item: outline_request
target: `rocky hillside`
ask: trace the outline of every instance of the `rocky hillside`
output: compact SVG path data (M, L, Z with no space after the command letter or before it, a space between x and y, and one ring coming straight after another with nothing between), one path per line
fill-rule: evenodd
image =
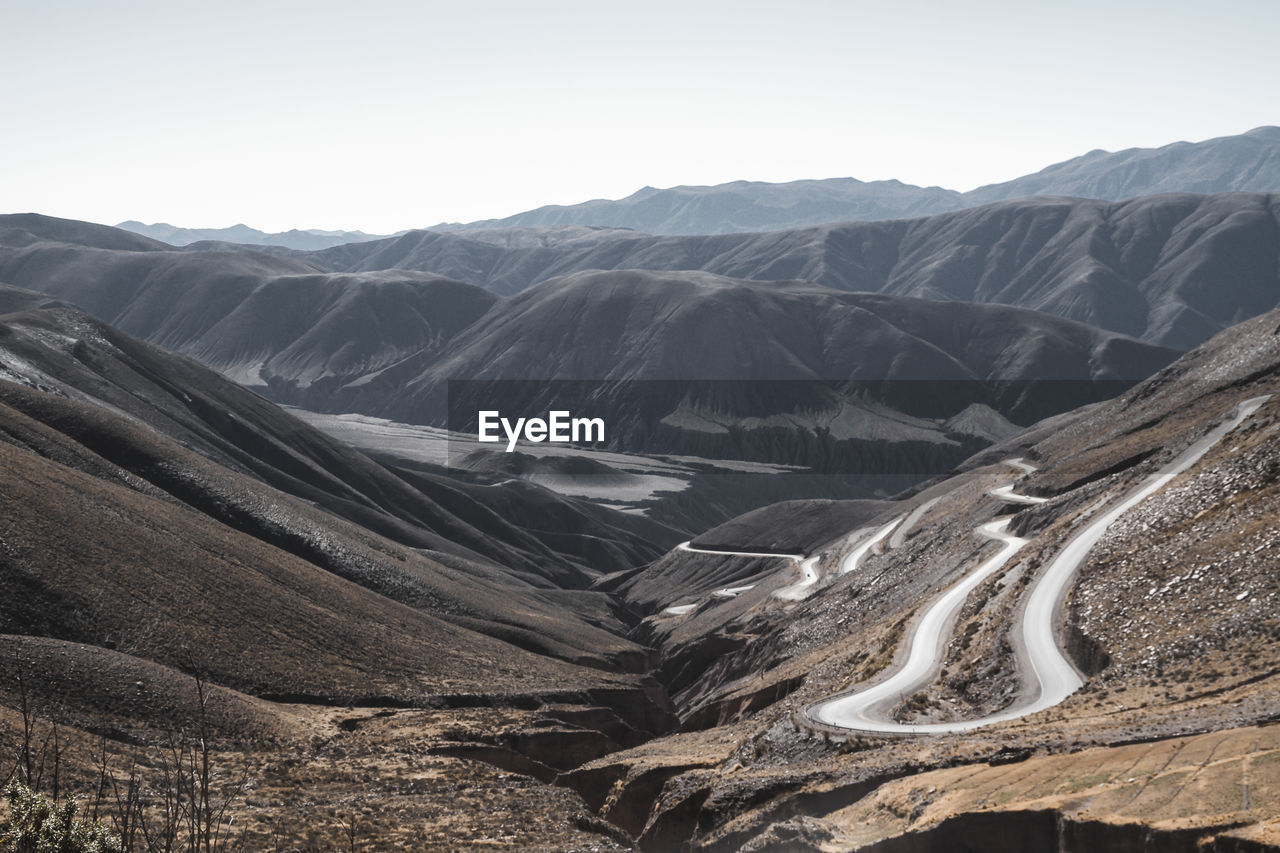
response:
M1273 822L1280 811L1280 743L1273 734L1280 628L1273 613L1280 591L1272 566L1279 555L1280 311L1228 330L1115 400L1060 417L1013 437L907 498L882 504L792 506L744 517L702 540L707 549L746 550L787 525L848 512L852 529L811 548L813 581L796 559L677 550L624 583L623 591L651 614L637 634L657 645L684 733L585 765L567 778L601 814L637 835L642 849L902 851L968 849L1274 849ZM1183 457L1194 461L1108 525L1088 554L1059 610L1057 637L1084 684L1054 708L965 731L917 736L878 733L816 723L813 709L835 694L886 678L905 662L900 648L928 605L1001 549L979 530L1003 516L1024 544L964 598L946 628L933 676L892 701L885 712L901 724L948 724L1016 709L1039 689L1024 666L1021 625L1028 597L1071 539L1142 484ZM1261 406L1212 443L1205 439L1248 399ZM742 543L724 541L736 529Z
M634 618L613 596L586 588L609 572L633 570L658 554L643 535L660 528L525 484L479 487L431 474L387 468L324 435L190 359L160 350L42 294L0 287L0 583L0 749L9 768L39 761L65 789L90 792L141 784L156 792L175 791L174 755L198 741L213 745L213 784L228 794L248 849L269 849L286 824L298 844L316 844L373 791L381 808L360 830L393 847L432 838L446 845L468 831L456 824L404 839L409 826L428 826L442 801L482 834L516 822L535 828L522 837L622 850L617 831L587 813L577 795L545 785L558 771L661 734L671 721L664 688L648 675L648 651L625 635ZM225 780L243 777L267 799L250 807ZM428 776L405 789L407 761ZM360 768L351 756L377 752L381 763ZM526 774L517 776L476 761L476 755ZM445 789L465 779L466 793Z

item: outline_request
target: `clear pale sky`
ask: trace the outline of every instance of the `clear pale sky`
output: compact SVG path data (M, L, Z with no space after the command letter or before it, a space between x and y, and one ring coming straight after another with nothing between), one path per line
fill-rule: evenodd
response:
M1280 121L1280 4L1272 0L1053 3L790 0L783 2L381 2L244 2L0 0L0 212L32 211L111 224L128 218L202 228L243 223L269 231L312 227L377 232L502 216L545 204L622 197L641 187L847 176L967 189L1016 177L1099 147L1111 150L1228 135Z

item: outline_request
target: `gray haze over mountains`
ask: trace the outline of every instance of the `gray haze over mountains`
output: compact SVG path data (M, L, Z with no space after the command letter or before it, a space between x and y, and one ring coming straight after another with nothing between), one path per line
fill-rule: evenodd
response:
M864 182L850 177L775 183L739 181L713 186L646 187L621 200L594 200L569 206L549 205L503 218L466 223L442 223L431 230L443 231L558 226L593 226L631 229L657 235L695 235L780 230L843 221L872 221L920 217L1033 195L1064 196L1114 201L1161 193L1266 192L1280 190L1280 127L1263 126L1242 134L1193 143L1181 141L1153 149L1136 148L1115 152L1096 150L1029 175L963 193L938 187L921 188L894 180ZM244 226L196 229L128 221L116 226L179 246L205 241L278 246L302 250L316 250L380 237L359 232L300 230L269 234Z

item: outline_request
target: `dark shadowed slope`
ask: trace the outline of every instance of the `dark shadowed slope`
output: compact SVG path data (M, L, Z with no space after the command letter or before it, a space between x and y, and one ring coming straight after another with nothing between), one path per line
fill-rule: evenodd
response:
M1133 342L1024 311L844 294L809 285L735 282L699 273L646 274L623 271L573 276L506 301L467 285L418 272L319 273L302 261L252 253L113 252L79 247L49 237L0 250L0 279L73 301L147 339L192 354L243 383L266 388L274 398L316 409L357 411L419 421L440 420L423 401L448 378L733 379L1138 379L1164 362ZM1075 283L1070 247L1088 241L1099 214L1068 203L1039 202L913 222L852 225L802 232L705 238L646 238L580 229L575 236L540 244L531 233L477 244L512 259L527 251L561 259L554 266L618 266L733 266L752 278L772 273L817 279L859 271L884 277L872 290L976 302L1035 302L1038 309L1116 321L1113 310L1095 311L1091 296L1125 303L1115 288ZM1246 207L1236 220L1271 216L1261 197L1223 198L1206 219ZM1248 283L1214 310L1249 314L1263 301ZM1202 251L1206 266L1252 264L1263 279L1262 258ZM417 233L400 239L441 243L456 237ZM835 282L840 289L857 289L862 273ZM1011 284L999 282L1025 268L1038 272ZM944 331L953 314L964 319L962 332ZM990 254L956 248L991 241ZM946 276L932 259L940 254L952 259ZM704 253L698 240L717 244L717 252ZM1193 211L1209 202L1186 198ZM1084 401L1066 400L1055 411ZM1254 256L1270 250L1265 239Z
M1174 347L1188 349L1230 324L1275 307L1280 297L1280 202L1270 194L1226 194L1209 196L1165 195L1119 203L1052 198L1012 201L915 220L841 224L772 233L685 237L661 237L606 230L596 239L552 240L546 245L499 246L476 233L411 232L393 240L349 246L308 256L318 265L351 270L394 268L427 270L479 284L501 293L515 292L541 280L586 269L702 270L739 278L762 280L801 279L842 290L871 291L944 300L999 303L1038 310Z
M528 233L488 235L483 239L425 231L292 259L249 252L109 252L81 248L57 238L66 221L47 220L48 236L10 228L0 241L0 281L63 297L128 330L165 346L189 352L246 380L261 372L304 386L318 377L343 380L402 361L409 352L432 352L488 309L492 298L422 269L512 293L547 278L587 269L701 270L754 281L801 279L840 290L869 291L933 299L1013 305L1040 311L1185 350L1226 326L1275 307L1280 295L1280 203L1273 194L1230 194L1215 196L1172 195L1115 203L1046 198L1004 203L917 220L845 224L783 232L696 237L659 237L609 230L577 229L561 238ZM307 334L306 328L323 325L341 327L345 346L356 331L375 334L381 345L362 339L335 353L328 332ZM247 338L287 307L287 320L254 347ZM366 274L345 278L322 273L331 266ZM385 273L388 266L418 272Z
M549 380L749 380L756 383L813 380L888 380L891 384L927 381L976 385L996 381L1136 381L1171 360L1176 353L1080 324L1006 306L951 304L872 294L845 293L798 282L749 282L698 272L664 273L632 270L580 273L547 282L503 302L459 338L449 353L417 376L395 384L405 391L394 398L374 381L361 390L383 394L382 414L405 420L421 419L449 379ZM1038 417L1040 408L1063 404L1063 400L998 398L998 389L986 389L995 393L980 400L1016 418ZM954 415L971 402L964 387L945 416ZM770 412L789 402L779 398ZM357 398L363 408L371 398Z

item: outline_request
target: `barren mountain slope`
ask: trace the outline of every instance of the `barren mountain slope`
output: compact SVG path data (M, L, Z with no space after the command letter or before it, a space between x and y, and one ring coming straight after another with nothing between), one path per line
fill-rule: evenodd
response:
M513 844L555 842L612 851L617 831L586 813L576 794L545 785L557 772L665 730L669 717L663 688L646 675L646 650L622 636L629 617L607 594L580 589L606 570L637 565L654 552L623 520L613 528L608 510L584 509L533 486L475 488L438 477L389 471L187 358L162 351L42 295L0 287L0 305L23 312L0 316L0 639L0 749L9 768L25 743L60 769L64 790L101 791L100 760L124 787L131 772L152 791L166 790L179 729L212 739L215 786L246 773L256 799L234 798L232 812L251 849L270 849L285 826L293 844L334 842L349 804L376 797L379 811L361 822L377 849L447 849L468 835L510 834ZM520 771L521 777L480 762L478 757ZM193 675L203 679L204 711Z
M644 561L651 549L638 538L625 532L631 523L619 515L620 530L577 511L551 493L526 489L520 491L528 530L522 530L489 511L472 494L443 482L420 480L416 488L364 456L310 428L268 402L187 359L144 344L77 311L65 307L24 316L8 327L4 348L16 360L8 378L22 380L29 374L66 394L138 419L222 466L258 477L268 483L408 544L494 558L510 569L532 577L554 571L557 585L580 586L591 573L570 551L561 554L538 541L538 529L551 526L545 519L559 518L560 534L613 539L623 550L623 563L596 565L592 569L609 571ZM500 496L504 490L498 486L491 494Z
M623 629L601 594L558 590L586 586L612 558L620 569L641 562L651 546L540 490L522 489L523 519L533 533L502 520L465 491L434 490L452 510L366 458L306 427L269 404L186 359L158 351L68 308L7 316L0 328L0 364L9 486L5 489L9 567L47 607L34 606L28 596L7 597L9 629L110 645L129 625L158 623L156 649L178 649L172 631L197 630L181 618L159 614L159 602L193 597L237 637L238 624L264 626L301 608L256 590L255 573L270 565L304 578L316 574L316 595L327 585L353 601L338 619L354 619L364 629L426 618L436 634L474 630L560 659L633 670L642 664L643 652L615 634ZM260 692L328 695L340 685L319 665L294 667L285 659L243 672L224 660L218 664L227 681L244 678ZM230 588L247 597L229 608L215 590L177 592L194 583L228 584L228 560L251 573ZM276 666L326 685L301 690L273 682ZM376 691L407 697L425 691L380 675ZM476 690L488 683L479 664L458 662L458 670ZM130 589L147 618L111 598L110 589ZM423 661L453 672L458 654L423 654ZM540 540L538 527L554 517L561 528L550 541L565 554ZM357 615L359 607L400 608L406 615ZM380 643L369 641L337 659L373 654ZM601 544L582 550L571 544L575 534ZM479 635L460 649L495 642ZM203 657L219 654L219 645L211 642ZM327 632L347 637L354 625ZM375 687L346 685L362 695ZM183 546L208 539L208 547Z

